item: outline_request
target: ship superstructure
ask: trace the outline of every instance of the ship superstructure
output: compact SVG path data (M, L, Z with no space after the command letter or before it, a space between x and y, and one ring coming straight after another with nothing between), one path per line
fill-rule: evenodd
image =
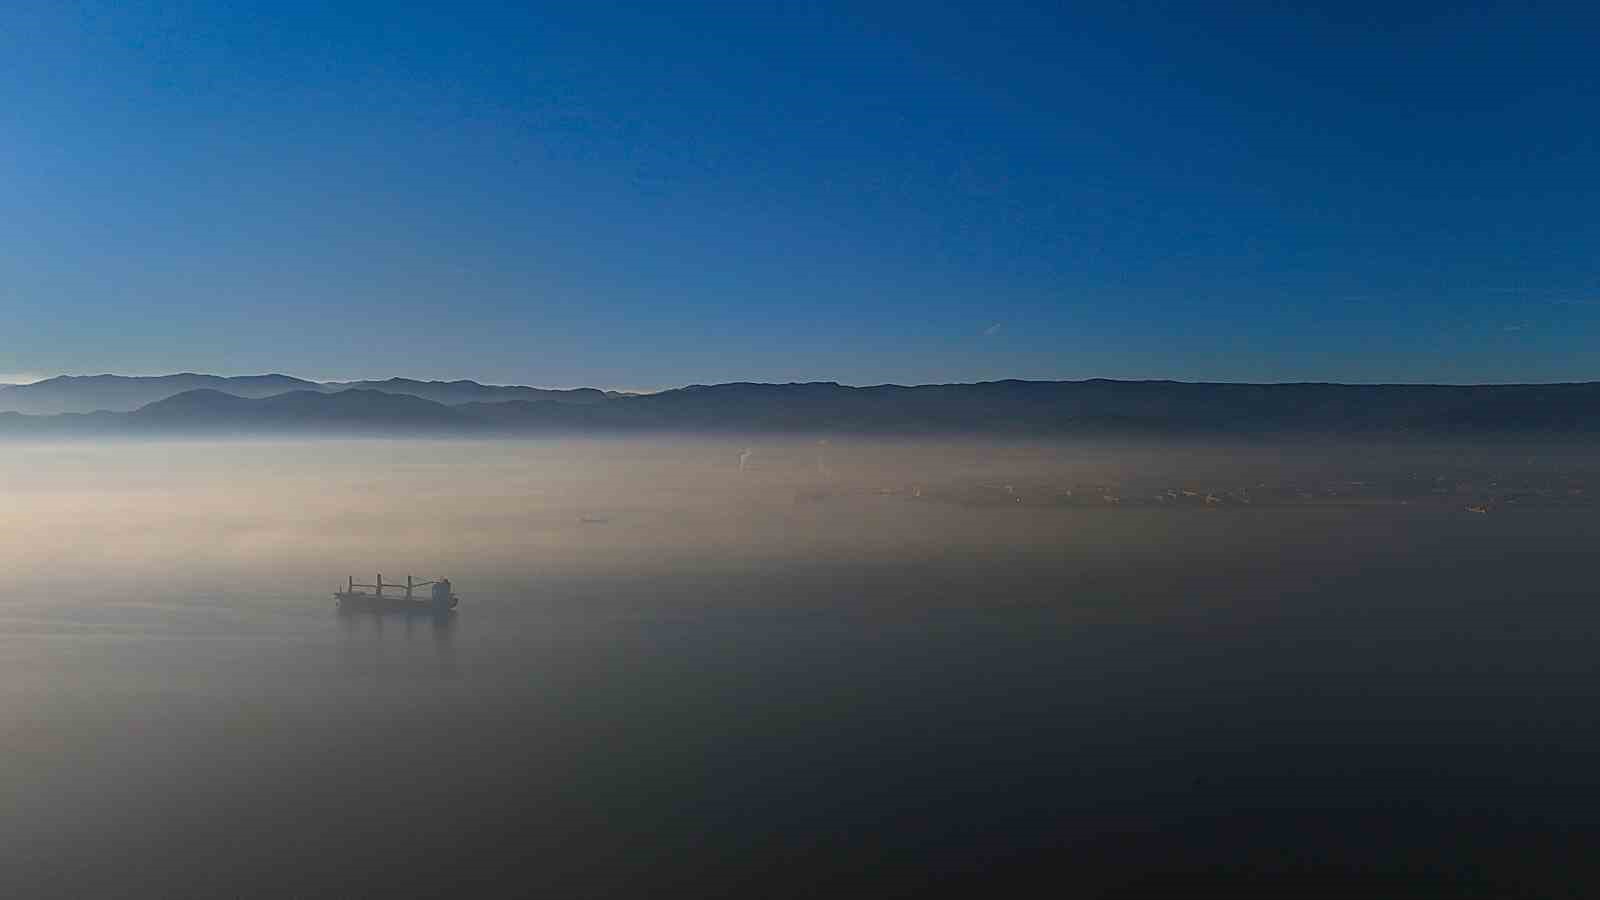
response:
M347 589L333 594L341 610L381 612L405 612L441 615L449 613L459 603L459 597L453 593L451 582L446 578L419 582L409 575L404 583L385 583L380 572L373 583L356 583L351 575L347 581ZM426 599L416 596L421 588L428 588Z

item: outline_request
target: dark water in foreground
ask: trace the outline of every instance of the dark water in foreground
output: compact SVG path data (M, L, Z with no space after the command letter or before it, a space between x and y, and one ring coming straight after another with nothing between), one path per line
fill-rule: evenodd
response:
M1600 834L1600 618L1592 562L1600 525L1588 511L1535 511L1475 516L1396 509L1039 514L1060 529L1039 542L948 542L897 553L820 548L715 561L657 552L623 566L529 574L504 568L454 576L465 599L454 622L336 617L318 592L261 587L284 550L254 549L236 587L111 598L42 580L8 603L0 629L0 886L8 896L229 896L494 894L762 896L993 888L1030 877L1062 896L1177 896L1220 888L1225 896L1592 896L1600 878L1591 850ZM1087 552L1083 545L1130 546L1132 534L1159 535L1161 554ZM1011 527L992 517L975 534Z

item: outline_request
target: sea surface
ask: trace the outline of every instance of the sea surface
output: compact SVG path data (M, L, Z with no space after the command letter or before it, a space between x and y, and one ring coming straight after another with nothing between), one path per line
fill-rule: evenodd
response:
M1032 503L1034 496L1131 494L1131 485L1326 485L1347 470L1480 481L1531 468L1577 485L1593 467L1584 448L1297 446L1245 447L864 443L838 439L785 441L253 442L7 445L0 475L0 892L7 896L840 896L992 891L1033 881L1056 896L1595 896L1600 834L1600 515L1584 505L1489 504L1445 494L1401 502L1157 505ZM448 576L463 599L453 618L339 616L331 591L382 572L385 581Z

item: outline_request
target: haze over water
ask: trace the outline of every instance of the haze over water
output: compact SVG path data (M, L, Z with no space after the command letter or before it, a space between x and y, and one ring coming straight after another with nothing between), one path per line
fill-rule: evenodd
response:
M1262 891L1348 886L1491 896L1579 894L1596 874L1582 852L1595 839L1597 626L1591 561L1600 523L1581 499L1600 482L1600 469L1576 446L1292 444L1240 446L777 440L8 444L0 468L0 566L9 581L0 611L0 880L31 895L411 894L471 888L568 896L681 889L761 895L869 885L888 892L1044 874L1057 892L1091 896L1228 882L1227 861L1254 867ZM336 616L331 591L381 572L387 582L449 576L463 600L453 621ZM1551 480L1550 501L1472 505L1532 472Z

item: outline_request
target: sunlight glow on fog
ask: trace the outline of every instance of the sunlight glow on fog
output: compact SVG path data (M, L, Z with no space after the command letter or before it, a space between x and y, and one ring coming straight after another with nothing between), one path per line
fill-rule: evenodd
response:
M742 444L702 442L357 442L308 443L127 443L10 447L0 471L8 502L0 514L0 527L13 537L0 548L0 565L26 582L69 584L111 578L135 593L200 577L275 580L281 593L324 589L350 573L463 577L599 567L634 567L673 559L723 563L751 557L932 550L960 531L977 543L1047 540L1015 516L1000 535L961 526L962 516L907 507L909 485L979 479L996 469L1012 473L1061 464L1053 451L1008 462L982 446L935 449L885 445L829 446L822 466L811 442L760 445L741 463Z
M1432 473L1452 473L1468 491L1513 479L1525 460L1517 448L1458 451L1432 445L1383 452L1361 447L1227 448L1044 443L814 441L695 441L127 442L9 445L1 461L0 563L15 586L52 589L32 602L53 602L82 593L150 599L175 590L204 590L259 602L302 605L353 575L451 577L465 589L528 584L541 577L729 570L774 561L799 566L842 563L1072 558L1077 566L1134 565L1183 568L1185 558L1240 565L1272 545L1318 544L1324 531L1345 532L1341 540L1376 541L1394 515L1421 514L1408 498L1386 494L1391 480L1416 480L1434 513L1452 521L1478 494L1437 497ZM1316 495L1313 509L1267 509L1268 492L1291 500ZM1574 471L1587 464L1553 455L1534 465ZM1210 510L1206 495L1232 507ZM1566 498L1565 480L1552 493Z

